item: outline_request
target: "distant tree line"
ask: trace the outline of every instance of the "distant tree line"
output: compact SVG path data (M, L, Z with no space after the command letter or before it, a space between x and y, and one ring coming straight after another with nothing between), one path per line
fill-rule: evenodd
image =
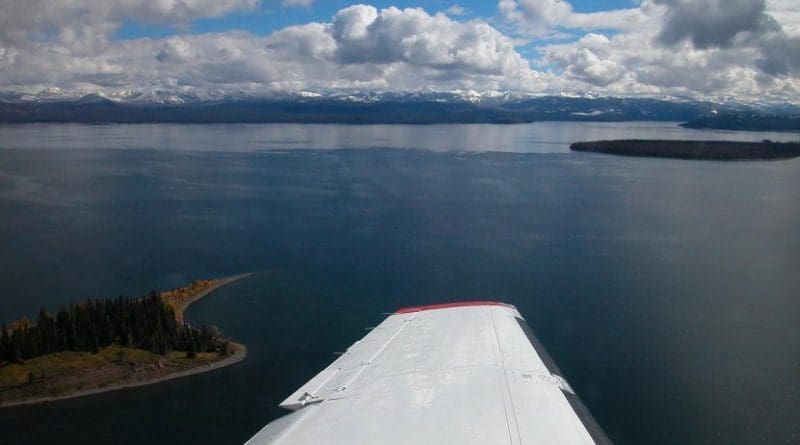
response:
M161 355L174 350L186 352L191 359L199 352L214 352L227 353L228 345L217 328L205 326L196 327L177 320L173 309L166 304L155 291L148 296L137 299L124 297L106 300L91 300L61 308L54 317L43 308L39 312L35 325L27 321L15 322L9 328L3 323L0 334L0 360L15 362L61 351L81 351L97 353L100 348L116 343L126 347L148 350Z

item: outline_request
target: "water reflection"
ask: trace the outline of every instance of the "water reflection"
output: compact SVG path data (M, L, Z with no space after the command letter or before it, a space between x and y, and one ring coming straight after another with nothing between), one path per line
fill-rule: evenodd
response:
M655 122L628 122L620 123L538 122L530 124L508 125L482 124L423 125L260 124L181 125L177 124L99 125L68 124L64 125L42 124L0 125L0 148L63 148L84 149L88 148L211 151L244 151L306 149L367 148L413 148L440 151L495 151L529 153L566 153L570 143L585 140L631 138L692 139L758 141L767 138L777 141L798 140L798 133L746 132L684 129L675 123Z
M394 127L278 126L0 126L0 145L23 150L0 150L0 320L85 297L143 293L198 278L253 270L259 273L200 302L189 314L190 319L217 324L250 347L250 359L235 367L157 386L28 408L0 411L0 443L52 444L54 435L65 443L192 443L239 444L280 412L276 404L382 318L381 313L403 306L461 299L499 299L517 305L595 416L618 444L727 443L790 443L797 436L800 376L800 274L800 161L734 163L644 159L562 153L569 138L670 137L686 130L655 124L545 124L534 126L452 126ZM475 153L363 148L401 143L405 137L409 145L475 146L492 141L538 153ZM358 150L292 150L310 144L333 147L353 143Z

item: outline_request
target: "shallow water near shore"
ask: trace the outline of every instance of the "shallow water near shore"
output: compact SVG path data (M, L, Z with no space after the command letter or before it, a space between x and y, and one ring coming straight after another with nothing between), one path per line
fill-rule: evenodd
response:
M204 278L254 271L253 276L225 287L193 305L187 315L191 321L215 324L248 347L248 359L229 368L162 384L38 406L0 410L0 443L187 443L240 444L281 413L277 404L385 317L381 314L402 306L467 299L496 299L515 304L609 436L618 444L729 443L796 443L800 433L800 160L732 163L626 158L567 152L569 141L633 137L759 140L792 140L792 134L695 132L660 123L579 124L549 123L526 126L135 126L22 125L0 127L0 321L83 298L137 294Z

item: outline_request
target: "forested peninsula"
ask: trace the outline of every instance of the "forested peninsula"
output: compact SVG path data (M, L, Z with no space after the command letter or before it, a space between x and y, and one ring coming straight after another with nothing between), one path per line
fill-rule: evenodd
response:
M697 129L716 129L740 131L800 131L800 115L795 114L785 115L764 114L749 112L751 113L722 113L710 114L698 117L680 125L683 127Z
M570 149L574 151L589 152L627 156L669 158L697 160L767 160L796 158L800 156L800 143L780 143L767 140L760 142L702 141L680 140L611 140L607 141L578 142L571 144Z
M0 326L0 407L23 405L88 395L123 388L145 385L220 368L241 361L246 355L246 347L227 339L217 327L203 325L196 326L186 322L183 314L190 304L222 286L248 276L244 274L227 278L196 281L188 285L167 291L155 292L140 298L120 297L112 299L88 300L62 307L54 315L42 308L34 322L24 319Z

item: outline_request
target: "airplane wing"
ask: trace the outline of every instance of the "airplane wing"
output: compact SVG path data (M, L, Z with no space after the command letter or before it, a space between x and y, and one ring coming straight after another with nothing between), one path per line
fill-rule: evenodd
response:
M247 445L276 444L548 444L603 444L611 443L594 421L513 306L496 302L464 302L401 309L391 315L327 367L279 405L295 412L271 422L248 441Z

